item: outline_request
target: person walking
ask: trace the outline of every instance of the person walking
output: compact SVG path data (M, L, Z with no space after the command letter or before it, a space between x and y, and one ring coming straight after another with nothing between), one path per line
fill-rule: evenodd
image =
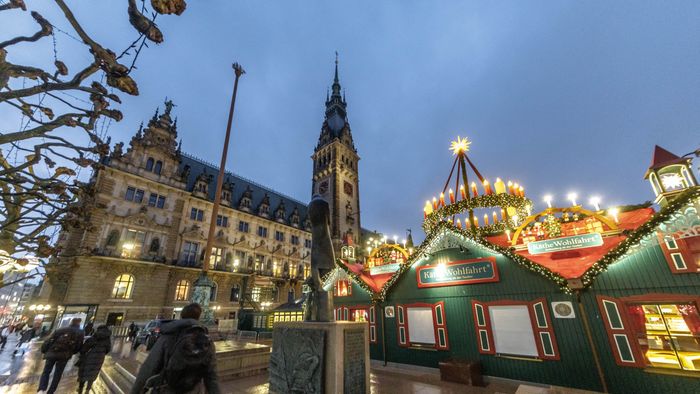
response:
M28 327L19 333L20 338L13 353L12 357L15 357L18 351L22 350L22 355L23 357L26 351L29 346L29 342L36 336L36 328L32 327Z
M197 393L202 392L202 386L208 394L220 394L220 390L216 373L215 346L209 338L207 328L199 324L199 319L202 312L201 306L195 302L182 308L180 319L162 325L159 337L139 371L131 391L132 394L140 394L145 392L156 393Z
M4 350L8 338L11 333L10 326L6 325L7 326L3 326L0 332L0 350Z
M58 329L43 343L41 350L44 355L45 363L43 371L40 380L38 392L52 394L56 391L67 363L74 354L80 351L83 343L84 336L83 332L80 328L81 318L74 318L68 327ZM53 378L49 388L49 379L53 369Z
M128 328L128 341L133 342L138 332L138 326L132 321Z
M84 386L86 388L85 393L89 394L93 383L97 378L99 373L104 362L105 357L111 350L111 332L106 325L99 325L93 336L87 339L81 348L78 363L78 384L79 382L78 394L82 394Z

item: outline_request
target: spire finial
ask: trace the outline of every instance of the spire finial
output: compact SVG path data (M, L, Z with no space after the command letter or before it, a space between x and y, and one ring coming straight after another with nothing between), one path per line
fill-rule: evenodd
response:
M338 71L338 62L339 64L338 57L338 53L339 52L335 51L335 73L334 82L337 83L339 82Z

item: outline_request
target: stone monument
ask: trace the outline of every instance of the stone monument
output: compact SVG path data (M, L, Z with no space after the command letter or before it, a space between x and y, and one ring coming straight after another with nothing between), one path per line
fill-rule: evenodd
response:
M369 379L369 355L368 324L364 322L335 321L333 314L333 293L324 289L321 279L335 267L335 259L329 230L330 218L328 203L319 196L314 196L309 206L309 216L312 226L311 275L305 283L304 322L276 322L273 328L273 348L270 361L270 393L333 393L357 394L370 392Z

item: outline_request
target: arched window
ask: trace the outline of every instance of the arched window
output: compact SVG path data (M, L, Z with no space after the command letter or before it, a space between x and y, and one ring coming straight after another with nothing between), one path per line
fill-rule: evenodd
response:
M160 175L162 170L162 160L161 162L160 160L155 163L154 172L156 174Z
M130 299L132 294L134 279L132 275L128 274L120 274L116 279L114 285L112 294L112 298L117 299Z
M147 160L146 166L146 170L148 171L152 171L153 169L154 163L154 159L150 157Z
M230 302L238 302L240 298L240 287L238 284L234 284L231 289L230 296Z
M212 285L210 292L210 302L212 302L216 301L218 289L218 284L215 282L213 282Z
M179 281L178 281L176 286L175 295L175 300L178 301L186 301L188 298L189 289L190 285L188 280L183 279Z
M116 247L119 241L120 235L120 231L115 229L110 232L106 240L106 246L111 247Z

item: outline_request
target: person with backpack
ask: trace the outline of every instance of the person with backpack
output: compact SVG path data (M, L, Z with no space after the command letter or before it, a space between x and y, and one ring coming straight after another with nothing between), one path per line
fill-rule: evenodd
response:
M47 393L52 394L56 391L67 363L75 353L79 352L83 343L84 336L83 332L80 328L81 318L74 318L68 327L58 329L42 345L41 350L44 355L45 363L43 371L40 380L38 392L43 392L48 389ZM53 370L53 378L49 388L49 378Z
M215 347L208 335L208 330L198 322L202 311L201 306L195 302L182 308L180 319L162 325L159 337L140 369L131 391L132 394L140 394L145 392L156 393L193 393L202 392L202 385L208 394L220 394L220 390L216 373Z
M90 336L81 347L78 363L78 382L79 384L78 393L83 394L83 389L86 385L86 394L90 392L93 383L97 378L105 359L105 357L111 350L112 345L110 337L112 333L106 325L99 325L91 338Z

